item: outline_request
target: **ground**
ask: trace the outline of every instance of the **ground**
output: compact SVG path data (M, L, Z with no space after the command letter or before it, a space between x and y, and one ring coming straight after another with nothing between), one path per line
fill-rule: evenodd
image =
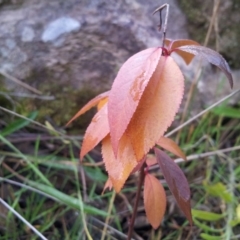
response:
M30 224L39 231L48 239L87 239L86 227L93 239L101 239L104 235L106 239L125 239L135 197L138 174L131 176L121 193L116 194L112 191L107 191L101 195L107 177L101 158L100 146L93 151L80 163L78 158L80 143L83 135L68 135L64 129L58 129L56 133L48 125L42 125L38 122L33 122L2 112L1 123L1 200L8 204L9 210L1 204L0 239L35 239L37 235L12 212L12 207ZM193 209L202 210L207 212L193 212L194 220L194 225L191 227L178 207L165 182L159 169L154 167L151 171L162 181L166 190L168 202L167 211L159 229L153 231L145 216L142 199L140 203L134 229L133 239L229 239L240 234L238 225L240 221L236 210L238 206L240 169L238 165L239 159L238 155L240 138L238 133L240 128L239 113L235 108L222 106L205 114L175 134L170 138L177 140L188 157L189 161L179 163L187 178L190 185L192 197L191 204ZM28 118L34 119L37 115L33 113ZM211 238L207 235L219 237Z

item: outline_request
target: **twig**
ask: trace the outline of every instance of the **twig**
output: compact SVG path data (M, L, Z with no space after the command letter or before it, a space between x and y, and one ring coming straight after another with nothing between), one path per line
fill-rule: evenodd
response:
M134 224L137 212L138 204L140 199L142 187L145 175L144 168L145 170L145 164L143 164L140 171L139 181L138 183L137 192L134 205L133 212L131 220L129 227L128 233L128 237L127 240L131 240L132 232L133 232Z
M209 27L207 33L206 38L205 36L204 46L208 46L207 45L209 41L210 35L212 31L213 25L214 27L215 20L217 16L218 11L220 3L220 0L214 0L214 3L212 16Z
M42 92L32 87L25 83L24 83L16 78L10 75L5 72L4 73L1 69L0 71L0 75L1 74L8 79L9 79L14 82L27 89L37 94L41 95L42 93Z
M216 155L225 153L233 151L240 150L240 146L234 146L236 147L231 147L219 150L208 152L200 154L191 155L187 157L188 162L189 161L202 158ZM175 160L176 163L185 162L186 162L186 161L180 158L179 158Z
M5 95L13 96L17 97L26 98L31 98L45 100L52 101L50 100L55 100L55 97L53 96L41 96L33 94L19 93L20 92L16 93L12 92L14 93L0 91L0 94Z
M201 67L202 61L200 61L200 62L198 65L197 70L191 85L190 88L189 93L187 96L186 104L185 104L183 112L181 119L181 124L183 123L186 117L187 113L187 111L191 102L192 97L202 71ZM208 30L207 34L205 38L204 45L205 46L208 44L209 38L212 30L213 24L217 15L219 5L220 1L218 0L213 2L215 3L214 4L212 16L210 24L208 28ZM176 140L178 143L178 138L179 140L181 134L181 130L180 130L177 135Z
M108 210L108 214L105 221L103 232L101 238L101 240L104 240L106 235L107 227L110 219L111 213L113 206L114 201L116 196L116 192L114 191L113 191L111 199L109 205Z
M184 123L179 126L171 131L167 134L164 136L168 137L172 135L176 132L178 131L192 122L207 112L212 109L216 106L223 102L234 95L240 91L240 89L237 89L237 90L228 95L217 102L213 104L209 107L198 114Z
M123 233L112 227L108 225L106 226L112 233L113 231L113 233L118 235L120 239L127 239L127 236ZM90 216L91 221L92 221L99 224L100 225L105 227L105 223L96 218L97 217ZM88 223L91 224L91 222Z
M240 150L240 146L234 146L236 147L232 147L219 150L208 152L200 154L197 154L191 155L187 157L187 161L190 161L203 158L212 156L220 154L218 155L220 155L224 153L230 152L233 151ZM186 162L185 160L181 158L176 158L178 159L175 159L176 164L177 163ZM153 166L148 169L153 170L160 168L159 167L158 165L154 166L156 165Z

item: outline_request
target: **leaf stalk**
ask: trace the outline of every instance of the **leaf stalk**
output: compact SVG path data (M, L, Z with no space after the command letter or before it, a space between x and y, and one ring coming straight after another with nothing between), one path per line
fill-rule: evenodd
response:
M134 224L137 212L138 204L140 199L142 187L144 181L145 175L145 171L146 163L144 163L141 167L140 171L139 180L137 188L137 192L134 205L133 212L129 227L128 232L128 236L127 240L131 240L132 232L133 232Z

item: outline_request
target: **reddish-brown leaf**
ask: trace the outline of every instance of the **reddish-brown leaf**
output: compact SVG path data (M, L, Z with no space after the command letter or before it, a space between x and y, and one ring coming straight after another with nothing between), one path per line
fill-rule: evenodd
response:
M233 80L229 65L228 64L226 61L220 54L213 50L202 46L192 46L188 45L186 46L182 46L175 49L174 51L179 50L187 52L195 55L199 55L204 59L208 61L222 70L225 74L230 84L231 88L233 87Z
M165 43L170 51L176 48L187 45L201 45L197 42L189 39L178 39L174 40L170 39L165 39Z
M178 110L183 97L184 87L184 78L181 71L171 56L162 56L158 65L147 86L144 92L137 108L127 128L126 132L131 141L137 160L141 160L144 155L153 147L171 124Z
M98 102L97 107L98 112L108 101L108 97L104 98Z
M192 223L191 207L190 202L190 189L186 178L182 171L179 167L167 154L160 150L156 148L155 147L155 151L156 157L158 162L165 179L168 185L170 190L174 196L180 208L184 213L190 223L191 225Z
M144 163L145 163L146 159L147 158L144 158L140 161L139 161L132 171L131 174L133 174L139 171L140 171L141 168Z
M158 163L157 162L155 155L149 154L147 156L146 163L148 167L152 166Z
M91 100L78 111L74 116L66 125L68 125L77 118L93 107L97 105L100 101L108 97L109 93L109 91L102 93L97 96Z
M191 62L195 55L190 53L179 50L174 50L177 48L182 47L180 46L191 45L200 45L200 44L192 40L187 39L183 39L173 40L167 39L166 38L165 43L167 46L167 48L170 55L172 53L170 52L176 51L177 54L181 56L186 63L187 64L189 64Z
M112 147L110 138L110 134L103 139L102 144L102 154L105 165L105 167L108 173L109 177L116 192L119 192L123 186L130 174L137 165L138 163L131 145L130 141L126 135L127 134L124 134L121 139L120 143L119 144L119 149L117 154L117 158L115 158ZM129 144L124 145L121 143L128 143Z
M185 155L180 148L172 139L165 137L161 137L159 141L157 143L158 145L167 150L171 152L177 156L184 159L185 160L187 160Z
M115 79L110 92L108 106L110 131L111 139L115 156L116 156L120 138L121 138L127 127L137 107L146 87L148 84L151 77L157 66L162 52L162 48L149 48L138 53L133 56L126 61L120 69Z
M107 104L105 104L95 115L92 120L88 127L84 136L80 154L80 159L82 160L83 157L90 151L105 137L106 137L109 132L109 128L107 112L108 111L107 106Z
M152 175L150 174L146 174L144 182L144 205L147 217L150 223L154 229L158 228L163 218L166 208L166 196L165 191L162 185L159 180Z

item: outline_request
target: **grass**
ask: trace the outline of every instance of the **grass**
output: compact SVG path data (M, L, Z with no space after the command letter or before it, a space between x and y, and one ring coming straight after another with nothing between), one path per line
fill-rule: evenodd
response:
M128 221L131 215L134 196L136 190L137 176L131 176L123 190L119 195L112 192L101 193L107 177L101 162L99 148L87 156L83 164L79 164L78 156L79 152L79 141L83 136L67 136L63 131L57 132L48 125L35 124L34 120L38 113L30 113L27 118L19 116L7 124L3 123L0 138L1 149L0 154L1 158L0 181L1 190L0 195L1 206L0 225L0 239L126 239ZM240 142L239 132L240 124L237 120L237 109L232 107L226 107L226 102L188 121L188 126L181 128L179 143L186 153L190 161L183 163L181 159L177 159L188 179L191 188L194 225L191 229L177 205L165 184L168 200L168 208L160 229L154 231L146 221L142 202L140 203L135 228L134 239L163 239L238 239L240 232L239 227L240 217L237 211L240 186L239 182L240 176L239 158ZM179 129L168 133L172 137L177 136ZM162 179L160 172L153 168L151 169Z

